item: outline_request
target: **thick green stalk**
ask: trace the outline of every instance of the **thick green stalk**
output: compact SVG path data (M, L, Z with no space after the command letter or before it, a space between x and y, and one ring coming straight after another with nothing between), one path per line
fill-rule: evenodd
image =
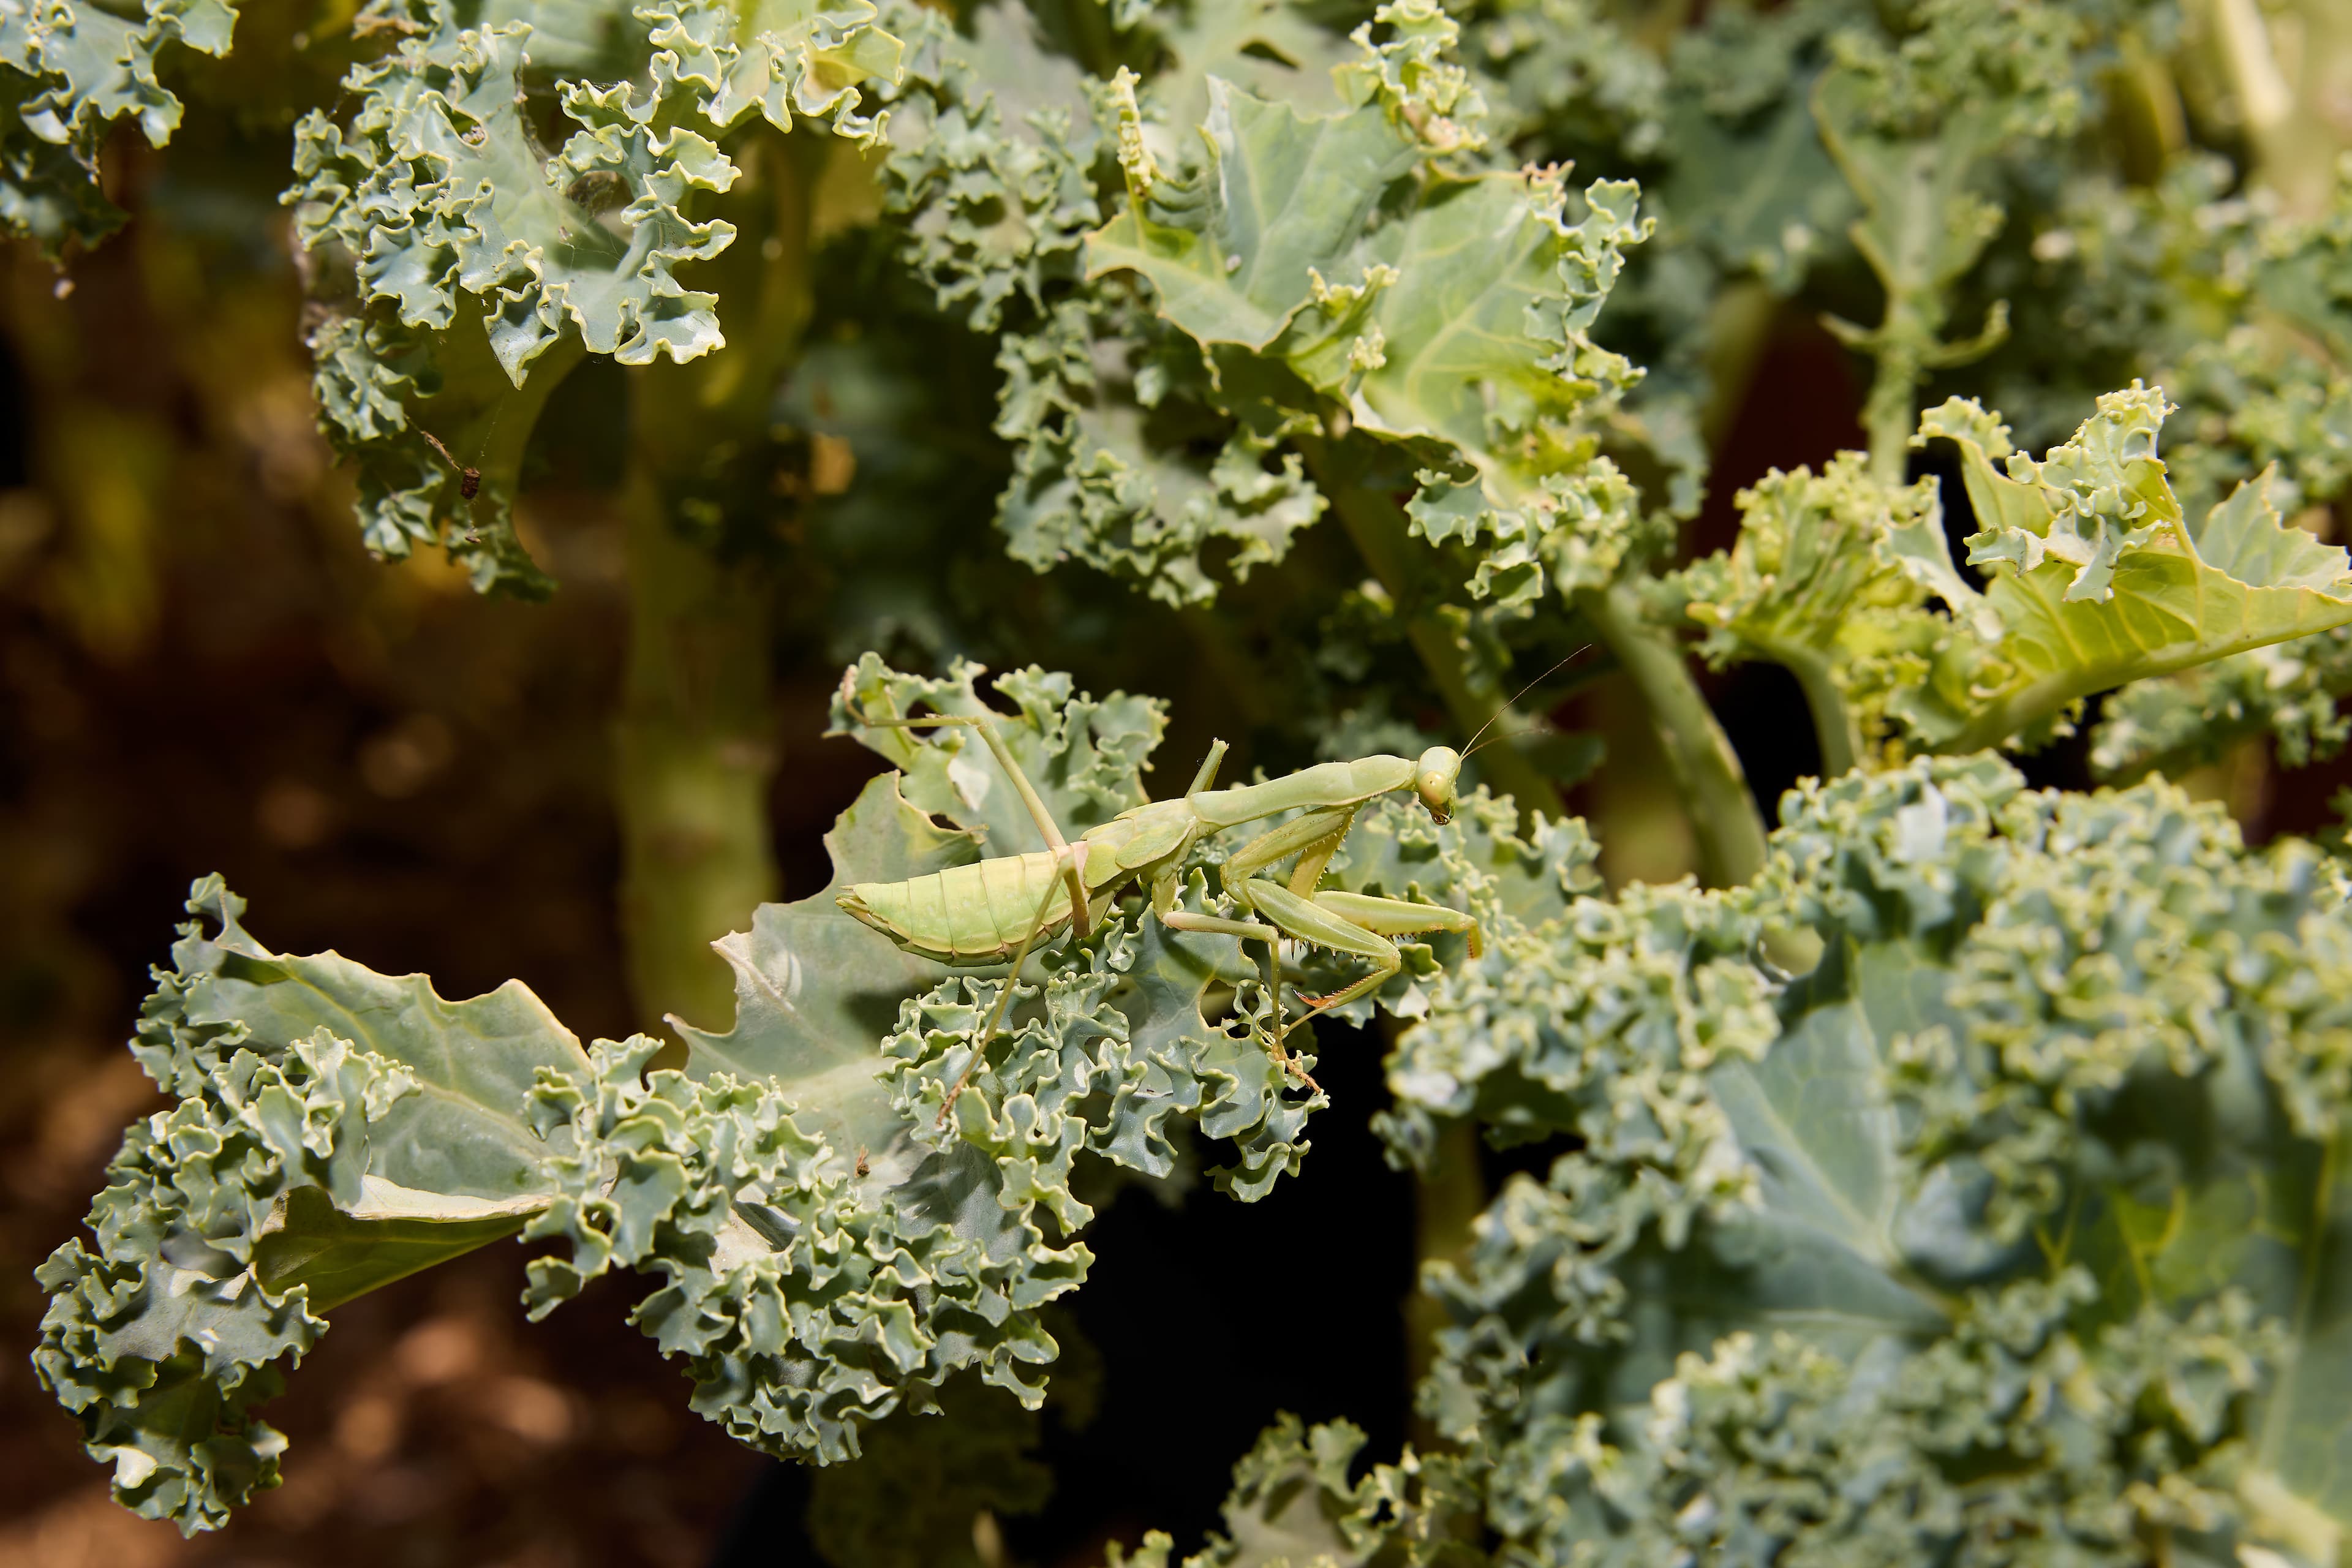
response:
M1834 679L1829 660L1812 649L1781 651L1776 656L1799 681L1813 721L1821 758L1821 774L1823 779L1835 778L1855 767L1863 746L1859 727Z
M1485 726L1519 727L1498 689L1485 689L1473 679L1460 635L1438 606L1415 606L1408 553L1410 542L1403 509L1385 491L1344 482L1336 473L1329 448L1319 441L1301 440L1312 471L1371 573L1405 616L1406 637L1420 658L1464 743ZM1506 742L1481 752L1480 767L1500 791L1511 795L1524 812L1560 818L1567 811L1557 785L1521 752Z
M752 910L779 892L767 816L769 785L777 765L769 706L768 587L762 574L730 566L681 533L667 512L662 485L648 463L635 461L624 503L630 583L630 653L615 735L618 802L624 841L621 905L633 991L645 1018L677 1016L707 1027L723 1026L731 999L730 972L708 944L748 924Z
M730 216L745 232L709 276L723 298L738 302L737 336L723 351L687 365L656 363L631 372L631 446L624 502L631 598L631 647L614 740L624 853L622 910L633 987L642 1016L722 1026L731 1007L731 973L709 944L749 924L757 905L780 896L767 801L779 760L771 710L771 573L756 559L731 559L714 546L711 529L689 530L674 511L690 490L731 510L772 508L773 499L731 469L730 454L760 448L774 380L797 353L812 307L807 264L811 195L830 145L761 141L744 148L745 181Z
M1780 311L1780 301L1761 280L1748 279L1731 281L1719 289L1708 312L1703 360L1707 393L1697 415L1700 433L1711 455L1719 455L1738 415L1746 404L1768 349Z
M532 366L523 386L503 394L464 426L446 433L456 451L467 454L479 474L477 508L499 500L511 503L520 490L522 462L549 398L586 356L584 345L575 337L568 336L549 348Z
M1875 371L1863 412L1873 478L1890 487L1900 487L1906 479L1910 438L1917 424L1916 395L1926 372L1924 350L1935 344L1936 330L1906 295L1890 292L1885 319L1874 339Z
M2313 216L2324 210L2336 183L2336 159L2346 142L2339 115L2330 113L2330 102L2352 86L2352 22L2345 18L2340 0L2302 0L2267 15L2257 0L2205 0L2203 18L2222 66L2253 160L2255 182L2276 190L2292 216Z
M1767 834L1736 754L1672 639L1646 623L1629 585L1620 583L1601 591L1578 595L1576 602L1617 659L1643 700L1661 742L1700 849L1703 879L1714 887L1748 882L1762 867Z

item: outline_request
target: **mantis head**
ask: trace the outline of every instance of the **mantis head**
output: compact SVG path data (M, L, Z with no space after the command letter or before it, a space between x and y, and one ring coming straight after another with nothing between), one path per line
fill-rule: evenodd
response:
M1462 754L1450 747L1439 746L1425 750L1415 765L1414 790L1434 821L1443 825L1450 820L1455 805L1458 777L1463 760Z

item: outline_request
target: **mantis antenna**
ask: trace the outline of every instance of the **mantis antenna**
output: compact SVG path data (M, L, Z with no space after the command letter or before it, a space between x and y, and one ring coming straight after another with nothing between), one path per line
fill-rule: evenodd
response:
M1514 696L1499 707L1472 737L1463 752L1465 760L1481 748L1481 738L1501 714L1514 706L1538 686L1591 649L1595 645L1590 643L1580 646L1526 685ZM1500 741L1530 731L1524 730L1507 734L1497 734L1494 739Z

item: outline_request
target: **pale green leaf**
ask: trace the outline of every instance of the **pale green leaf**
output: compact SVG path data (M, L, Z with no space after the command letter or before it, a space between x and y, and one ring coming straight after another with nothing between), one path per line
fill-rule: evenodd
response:
M1072 558L1141 584L1153 597L1179 605L1209 602L1221 586L1205 558L1213 546L1225 546L1221 563L1235 581L1286 556L1296 532L1318 521L1327 504L1293 452L1270 464L1277 442L1217 412L1199 350L1137 308L1127 290L1099 285L1087 296L1062 303L1034 333L1006 333L997 362L1005 374L995 432L1015 443L1014 477L999 500L998 521L1012 555L1042 572Z
M2135 391L2107 397L2073 441L2037 462L2011 456L2008 476L1993 468L2006 435L1971 405L1954 402L1923 418L1920 440L1944 436L1959 446L1966 485L1984 530L1972 539L1971 559L1994 565L1987 599L2004 633L1996 650L1975 649L1957 637L1940 656L1933 688L1906 715L1937 749L1967 750L2049 721L2088 694L2352 623L2352 574L2341 548L2322 546L2281 521L2259 485L2243 489L2195 531L2183 523L2154 447L2160 395ZM2209 560L2200 541L2210 532L2217 557ZM2229 564L2255 575L2232 576Z
M1160 179L1129 168L1129 208L1087 238L1087 275L1123 269L1139 272L1153 284L1163 314L1201 342L1267 350L1318 293L1317 279L1352 285L1359 276L1341 269L1387 186L1417 166L1421 153L1377 103L1313 119L1212 78L1202 133L1207 162L1190 175Z
M1013 717L987 708L975 689L984 668L959 659L943 680L898 674L870 654L846 673L834 707L835 732L848 732L903 770L908 800L976 834L989 854L1016 854L1046 847L1014 784L969 725L924 730L867 727L866 721L937 715L971 717L994 713L996 731L1067 839L1147 800L1140 775L1166 728L1163 703L1118 691L1100 700L1076 693L1069 675L1031 668L997 678L995 689L1017 706Z
M1131 269L1151 283L1162 315L1209 352L1228 404L1281 408L1293 420L1320 399L1364 433L1402 444L1430 469L1410 510L1417 532L1470 546L1472 592L1521 604L1543 593L1550 571L1565 591L1603 584L1620 569L1632 538L1633 492L1578 422L1607 408L1636 378L1631 364L1593 342L1590 331L1621 269L1623 248L1645 236L1631 183L1596 182L1572 224L1559 174L1537 171L1452 177L1427 167L1431 153L1381 92L1357 109L1311 117L1213 80L1202 160L1172 175L1159 171L1131 106L1122 110L1129 207L1088 240L1088 275Z
M896 80L900 47L866 0L772 0L744 9L696 0L636 8L598 0L576 11L467 19L448 6L397 6L399 46L348 72L335 111L311 110L296 126L291 205L321 312L310 333L322 423L341 452L358 461L362 535L378 554L403 555L416 543L440 544L471 569L478 586L542 595L550 586L517 542L510 520L525 447L552 385L584 354L608 355L625 365L696 359L722 346L716 296L683 284L677 268L720 255L734 239L732 225L697 213L739 176L715 138L756 110L782 130L803 117L870 143L880 123L858 114L863 88ZM550 146L528 109L536 96L556 100L560 140Z
M100 154L109 130L117 121L132 121L151 147L164 146L179 125L184 105L158 79L158 67L175 45L216 57L227 54L238 13L232 0L157 0L125 14L82 0L20 0L0 10L0 219L15 233L36 239L54 259L70 241L92 246L125 220L100 187Z
M2352 921L2306 846L2248 853L2223 816L2159 785L2096 797L2026 792L2012 771L1982 758L1919 763L1792 794L1762 877L1736 894L1634 890L1572 906L1549 924L1549 973L1506 988L1475 967L1449 974L1400 1054L1425 1058L1432 1030L1508 1043L1455 1069L1482 1074L1480 1119L1507 1131L1532 1113L1582 1139L1542 1184L1517 1178L1481 1220L1469 1265L1435 1276L1456 1315L1423 1404L1444 1430L1489 1457L1486 1522L1530 1560L1643 1563L1674 1550L1758 1552L1760 1560L1906 1561L1932 1549L1990 1563L2028 1531L2081 1562L2138 1563L2148 1529L2192 1530L2225 1561L2239 1546L2328 1563L2343 1531L2345 1328L2336 1219L2344 1087L2352 1080ZM1547 1098L1528 1072L1553 1037L1594 1042L1596 1023L1652 1042L1638 1092ZM1778 922L1810 927L1827 941L1822 963L1793 982L1763 965L1755 933ZM1744 963L1772 1000L1760 1042L1726 979ZM1679 1125L1714 1129L1708 1158L1690 1164L1662 1134ZM1750 1039L1694 1075L1708 1020ZM1423 1080L1392 1073L1401 1094L1426 1096Z
M186 1531L216 1526L256 1489L274 1485L285 1439L250 1413L279 1387L278 1362L300 1358L326 1326L317 1313L352 1297L519 1230L554 1196L540 1163L556 1151L524 1118L524 1097L541 1071L573 1071L586 1062L577 1043L519 983L464 1003L444 1002L422 976L385 977L334 954L288 956L261 948L238 923L243 904L212 878L193 889L189 908L218 924L214 938L189 925L146 1005L132 1052L176 1106L131 1128L89 1218L99 1250L68 1241L38 1271L52 1298L35 1361L41 1378L82 1421L91 1453L114 1462L118 1497L143 1514L174 1519Z

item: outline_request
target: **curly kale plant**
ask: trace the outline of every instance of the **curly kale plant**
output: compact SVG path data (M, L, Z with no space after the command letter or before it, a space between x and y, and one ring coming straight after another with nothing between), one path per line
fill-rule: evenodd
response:
M1310 1116L1361 1119L1423 1186L1416 1442L1374 1455L1361 1428L1282 1418L1246 1457L1202 1564L2340 1564L2352 1559L2352 1268L2344 1152L2352 1098L2352 872L2319 847L2251 835L2210 799L2213 762L2300 767L2341 747L2351 674L2352 166L2312 168L2352 41L2326 6L2156 0L1748 4L908 0L372 0L333 43L352 62L332 100L295 105L290 207L321 428L354 474L360 530L380 556L441 548L485 591L544 596L583 493L621 521L633 639L614 730L630 973L648 1033L585 1047L517 983L463 1004L339 957L268 951L217 878L199 883L131 1047L173 1106L130 1128L88 1224L40 1268L51 1302L35 1362L131 1509L211 1529L299 1458L257 1411L348 1300L498 1239L523 1238L534 1316L619 1268L653 1277L632 1317L688 1374L692 1407L747 1445L854 1477L868 1436L912 1471L993 1476L1034 1504L1033 1425L971 1403L975 1382L1036 1410L1064 1350L1048 1313L1087 1286L1096 1215L1132 1184L1250 1202L1311 1170ZM226 7L0 4L2 218L67 262L109 229L107 126L131 117L160 145L182 112L165 80L231 45ZM885 765L834 824L827 886L781 902L770 838L778 677L796 675ZM1703 672L1762 662L1792 676L1812 755L1768 819ZM1744 468L1734 429L1786 433L1788 342L1851 356L1854 448ZM838 1560L989 1558L965 1519L883 1502L824 1503ZM993 958L954 969L895 942L852 887L908 885ZM1631 799L1675 816L1680 878L1623 875ZM1314 1052L1385 1048L1386 1104L1333 1103ZM1151 773L1168 729L1259 770L1182 791L1192 755ZM2123 788L2033 788L2003 752L2080 758ZM1157 1532L1112 1561L1179 1562ZM1567 797L1599 765L1590 825Z

